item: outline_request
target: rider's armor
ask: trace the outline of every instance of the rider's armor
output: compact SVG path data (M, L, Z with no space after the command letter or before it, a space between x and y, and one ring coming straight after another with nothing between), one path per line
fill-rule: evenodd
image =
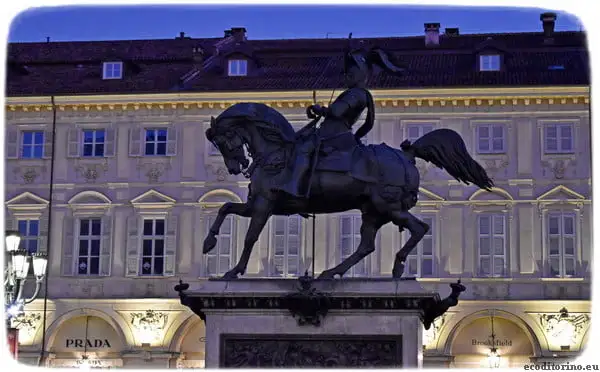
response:
M353 150L359 143L352 131L352 127L360 117L363 111L371 105L368 100L372 100L370 93L365 88L350 88L342 93L332 104L328 110L328 114L318 130L317 134L301 140L296 147L293 168L291 176L281 189L286 192L297 197L307 197L307 177L312 169L316 148L319 147L319 156L326 156L334 152L348 152Z

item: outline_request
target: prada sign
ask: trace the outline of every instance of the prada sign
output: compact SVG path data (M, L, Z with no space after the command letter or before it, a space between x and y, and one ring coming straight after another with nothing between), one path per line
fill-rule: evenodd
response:
M111 348L111 345L108 339L66 339L66 348L82 348L86 347L91 348Z

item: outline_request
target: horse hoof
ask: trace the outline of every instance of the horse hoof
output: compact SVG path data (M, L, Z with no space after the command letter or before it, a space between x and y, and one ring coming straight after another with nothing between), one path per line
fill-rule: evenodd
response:
M335 275L335 274L329 271L324 271L319 275L317 279L326 280L330 280L334 279Z
M228 272L223 275L222 279L229 280L239 279L238 278L238 273L235 271L233 270Z
M215 248L217 241L216 237L212 235L210 235L205 238L203 248L203 253L205 254L209 252L213 249Z
M401 278L404 272L404 264L399 264L394 267L392 272L392 276L394 279L398 279Z

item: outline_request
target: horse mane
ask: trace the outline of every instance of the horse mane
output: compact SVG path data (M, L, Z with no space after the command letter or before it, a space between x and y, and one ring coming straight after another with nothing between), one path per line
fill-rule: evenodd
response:
M232 105L220 114L216 119L216 123L223 123L226 125L231 125L242 126L252 124L262 131L265 136L271 140L277 140L291 143L295 142L295 132L292 126L284 116L276 110L262 103L243 102Z

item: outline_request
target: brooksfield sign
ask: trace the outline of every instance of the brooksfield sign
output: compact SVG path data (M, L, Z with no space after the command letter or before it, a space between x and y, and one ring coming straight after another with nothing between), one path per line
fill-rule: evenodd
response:
M86 347L91 348L110 348L111 344L108 339L66 339L66 348L82 348Z
M477 346L487 346L491 348L492 344L491 340L482 340L472 339L472 345ZM495 340L495 347L504 346L512 346L513 341L509 339L505 339L503 340Z

